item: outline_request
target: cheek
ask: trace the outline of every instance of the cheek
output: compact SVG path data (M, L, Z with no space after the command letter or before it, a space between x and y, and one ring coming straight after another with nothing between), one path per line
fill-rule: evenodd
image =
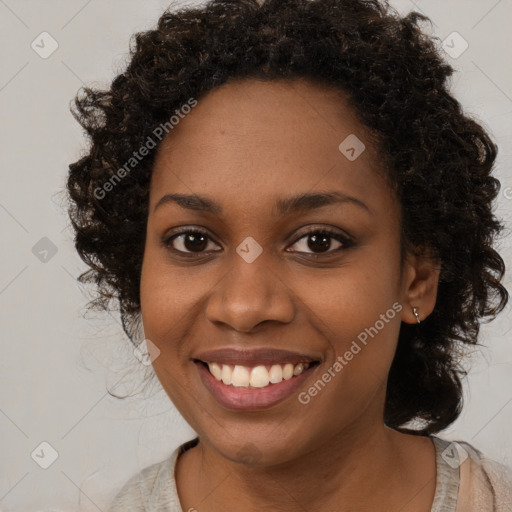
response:
M146 334L148 338L152 335L157 339L174 339L180 335L180 326L186 323L187 318L192 312L199 299L197 288L191 279L178 269L172 268L163 261L161 257L151 251L147 251L142 265L140 292L141 310Z
M329 382L324 388L321 383L317 386L325 396L319 401L326 407L342 400L357 406L356 402L365 403L385 381L395 353L401 322L401 309L399 289L397 285L399 278L399 268L394 259L389 259L387 264L383 258L368 259L339 270L334 275L309 280L303 294L306 310L310 311L308 322L313 324L316 332L321 334L324 344L328 349L330 357L327 366L317 378L324 378ZM319 391L312 389L308 396L314 395Z
M382 330L382 321L389 325L388 320L393 320L400 317L392 305L400 299L399 289L397 285L398 273L392 268L385 268L383 264L371 266L368 261L360 264L347 266L320 277L306 279L303 288L300 292L301 298L308 307L306 309L312 312L311 318L316 321L319 327L323 325L329 341L333 344L339 339L345 340L355 338L362 332L378 323L377 329ZM385 319L381 320L381 315L385 315Z
M154 371L164 390L186 420L190 421L189 414L191 399L187 390L186 381L187 369L184 363L183 346L179 341L187 338L186 318L189 308L186 299L187 287L180 287L178 275L175 280L168 277L172 274L161 263L152 261L150 254L144 260L141 276L140 296L142 317L145 336L153 342L160 351L159 355L152 363Z
M300 434L300 430L320 430L324 438L329 438L341 429L364 417L370 423L382 421L380 404L384 404L388 373L395 353L400 325L400 316L401 304L385 293L378 297L379 291L375 286L369 289L372 300L364 289L351 290L347 287L343 292L332 290L332 301L324 301L328 306L316 310L319 316L315 320L317 332L321 332L323 338L328 340L330 357L298 397L300 408L304 413L298 416L296 436Z
M158 377L162 382L170 380L179 380L183 372L181 365L174 364L180 353L180 341L184 336L187 309L184 303L184 290L180 289L179 278L171 280L170 276L177 273L170 273L168 268L155 258L150 251L145 254L141 274L140 297L142 318L145 336L155 344L160 351L158 358L153 361L153 366Z

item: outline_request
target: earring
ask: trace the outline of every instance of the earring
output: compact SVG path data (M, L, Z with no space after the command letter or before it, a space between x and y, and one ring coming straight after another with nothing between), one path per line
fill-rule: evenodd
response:
M413 307L413 313L416 318L418 324L422 323L421 322L418 314L417 309L416 307Z

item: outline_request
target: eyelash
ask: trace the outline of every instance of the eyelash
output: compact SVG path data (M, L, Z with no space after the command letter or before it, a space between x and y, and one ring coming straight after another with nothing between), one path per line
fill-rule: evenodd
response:
M346 249L354 245L354 243L349 237L338 232L330 228L323 227L321 228L311 228L306 231L290 245L294 246L299 241L308 236L313 234L320 235L326 235L330 238L334 239L342 244L342 246L336 249L318 253L312 252L308 253L297 251L301 254L305 254L309 257L319 257L332 254L342 249ZM171 242L181 236L188 234L197 234L203 236L209 240L213 241L205 231L195 228L188 228L188 229L174 233L171 236L167 236L162 239L162 244L164 248L185 257L193 257L196 255L204 255L209 251L201 252L187 252L178 250L170 247Z

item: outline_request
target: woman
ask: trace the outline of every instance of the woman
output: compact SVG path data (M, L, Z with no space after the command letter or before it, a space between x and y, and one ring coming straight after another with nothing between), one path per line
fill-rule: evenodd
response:
M452 70L418 26L423 17L415 13L402 18L387 5L376 1L348 0L218 0L200 8L164 13L156 29L137 34L129 65L106 92L88 89L77 98L75 115L92 139L89 154L70 166L68 185L77 251L92 268L80 280L97 284L99 295L94 304L107 309L110 299L119 300L126 333L136 345L138 324L142 321L149 359L165 392L198 435L169 457L134 476L118 494L109 511L331 510L428 511L511 511L511 470L487 459L469 443L451 443L436 436L460 415L462 404L459 359L463 347L477 344L480 320L494 316L505 307L509 296L501 283L505 264L492 245L502 226L491 210L500 184L491 174L497 148L482 127L464 115L446 85Z

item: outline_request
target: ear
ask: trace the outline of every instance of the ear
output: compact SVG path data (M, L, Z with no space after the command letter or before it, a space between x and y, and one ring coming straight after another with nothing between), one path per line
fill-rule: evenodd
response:
M402 315L402 321L412 324L417 323L417 319L414 314L413 309L415 307L420 321L426 319L432 312L435 306L440 273L441 261L426 252L422 254L408 254L405 259L403 273L402 302L403 306Z

